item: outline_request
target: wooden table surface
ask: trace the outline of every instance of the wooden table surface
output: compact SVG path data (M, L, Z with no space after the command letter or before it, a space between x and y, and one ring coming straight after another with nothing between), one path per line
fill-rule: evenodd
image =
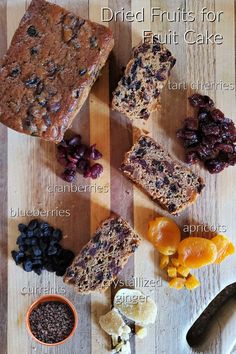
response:
M0 334L1 354L27 354L36 353L105 354L110 350L110 340L98 327L98 318L110 308L115 291L114 286L105 293L88 296L77 296L71 288L63 284L62 279L46 272L40 277L32 273L28 274L14 264L9 252L15 247L18 223L30 221L31 217L23 217L26 211L43 209L49 211L68 210L70 217L51 216L46 219L53 225L62 229L65 236L64 245L76 252L88 241L92 233L103 219L109 216L111 211L121 215L130 222L141 235L145 236L147 223L152 217L166 214L120 174L118 169L125 153L135 139L135 133L127 119L109 108L110 96L121 74L121 69L128 61L132 46L138 44L143 29L150 29L157 33L164 33L174 29L180 34L180 44L168 46L178 60L171 77L171 83L183 83L176 89L167 88L162 92L162 109L153 115L146 125L140 125L167 147L178 159L183 159L183 151L175 135L183 119L191 112L186 98L192 93L191 82L221 82L235 84L235 0L205 0L201 1L163 0L56 0L59 4L87 18L101 23L100 8L108 6L114 9L137 10L144 6L147 15L151 7L158 6L163 10L176 11L179 6L198 13L205 5L209 10L225 11L221 22L208 23L160 22L151 23L148 15L144 23L110 22L115 38L115 46L112 55L73 126L72 131L81 133L85 142L96 143L104 155L103 163L105 172L99 181L91 181L78 178L77 185L85 185L91 190L86 193L52 192L53 187L67 185L58 176L62 169L55 160L55 144L33 139L0 126L0 164L1 168L0 183L0 267ZM221 312L212 326L209 337L204 345L194 351L186 344L186 334L191 325L207 305L222 288L236 280L236 256L232 257L220 266L211 266L195 272L201 282L201 287L193 292L171 290L161 278L158 264L160 258L144 237L142 243L134 258L130 260L121 277L128 283L133 277L137 281L157 279L158 287L140 286L141 290L152 297L157 302L158 312L156 323L148 329L148 335L144 340L132 339L132 354L187 354L194 353L227 354L233 352L236 341L236 302L232 300L229 307ZM27 334L24 321L26 310L33 300L46 292L60 293L67 296L76 306L79 316L79 325L75 336L64 346L48 349L33 342ZM227 235L236 242L235 193L235 168L230 168L218 175L211 175L197 165L194 169L206 179L206 188L196 204L185 211L175 219L182 229L187 225L227 225ZM15 30L29 2L22 0L0 0L0 55L4 54ZM199 32L209 31L224 34L223 45L185 45L182 39L183 34L189 27ZM235 90L211 89L201 91L211 96L226 115L235 119ZM105 193L98 193L95 186L102 186Z

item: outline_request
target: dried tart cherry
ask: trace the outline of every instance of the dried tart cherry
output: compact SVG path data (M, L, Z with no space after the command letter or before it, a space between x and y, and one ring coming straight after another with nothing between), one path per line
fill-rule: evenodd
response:
M167 256L175 254L181 239L181 235L180 230L176 223L172 219L165 217L159 217L154 220L149 222L148 227L148 238L154 245L160 253Z
M181 241L178 248L179 261L181 265L185 266L189 268L200 268L207 265L211 264L215 262L217 258L217 247L212 241L205 238L195 237L190 237Z

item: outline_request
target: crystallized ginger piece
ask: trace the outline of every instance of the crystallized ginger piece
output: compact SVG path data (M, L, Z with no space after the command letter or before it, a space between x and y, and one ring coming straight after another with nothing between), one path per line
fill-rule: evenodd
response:
M186 288L189 290L193 290L201 285L200 284L200 283L198 279L193 275L192 275L188 278L187 279L185 283Z
M169 262L169 256L163 256L160 261L160 267L162 270L166 268L168 266Z
M171 278L176 278L177 276L177 269L174 267L168 267L167 270L168 276Z
M177 278L173 278L169 283L169 286L172 288L179 290L183 289L184 285L185 285L186 279L178 277L175 277Z
M178 274L179 274L185 278L189 275L190 271L190 268L184 266L180 266L177 268Z

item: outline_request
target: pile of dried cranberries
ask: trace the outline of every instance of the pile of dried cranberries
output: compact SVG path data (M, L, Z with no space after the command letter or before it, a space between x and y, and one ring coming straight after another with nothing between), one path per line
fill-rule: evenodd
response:
M102 158L102 154L96 149L96 145L89 146L82 144L81 137L80 135L77 135L68 140L63 140L57 147L57 159L59 163L65 167L62 177L65 181L70 182L75 180L77 171L82 174L85 178L90 177L93 179L97 179L103 171L103 166L98 163L91 165L91 160L98 160Z
M187 152L187 163L194 164L200 160L204 162L205 166L210 173L218 173L224 170L227 166L232 166L236 164L236 129L234 123L231 119L225 117L223 113L218 109L216 109L213 101L207 96L203 96L199 94L195 94L189 98L189 102L193 107L198 109L197 115L197 119L193 118L187 118L184 122L183 128L177 132L177 137L181 139Z

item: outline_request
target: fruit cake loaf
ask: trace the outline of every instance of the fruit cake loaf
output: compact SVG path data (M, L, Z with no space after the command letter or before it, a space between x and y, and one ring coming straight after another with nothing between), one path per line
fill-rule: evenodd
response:
M127 154L126 154L124 162L121 167L123 173L139 186L142 187L153 200L158 202L161 206L172 214L176 214L183 210L190 204L194 202L204 187L203 180L182 164L177 161L174 161L170 155L153 139L147 136L141 136L137 142Z
M148 119L151 112L156 110L159 104L159 95L166 84L171 70L175 64L176 60L171 54L171 53L162 43L161 45L156 39L153 44L145 43L145 42L134 48L132 58L127 66L124 74L113 94L112 108L124 114L132 120L133 118L144 119Z
M113 46L114 42L111 31L106 27L81 18L54 4L49 3L43 0L33 0L27 11L22 19L6 54L0 62L0 121L16 131L56 142L61 141L66 130L71 124L75 116L81 108L89 92L101 69L104 65Z
M103 291L108 288L127 262L129 257L134 253L140 242L140 238L135 233L126 221L125 221L120 217L111 217L103 222L87 245L85 245L70 267L68 268L64 278L65 283L73 285L78 293L86 294L95 291Z

